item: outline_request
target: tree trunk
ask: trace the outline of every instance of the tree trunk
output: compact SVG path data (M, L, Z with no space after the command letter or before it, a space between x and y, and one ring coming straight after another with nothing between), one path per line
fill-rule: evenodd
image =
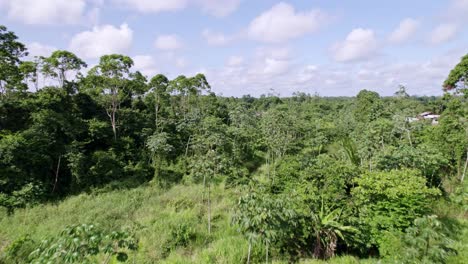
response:
M59 157L56 170L55 175L55 179L53 188L52 193L54 193L56 189L58 181L60 167L61 161L61 156L59 156Z
M158 129L158 115L159 109L160 99L158 95L155 106L155 126L157 132Z
M211 206L210 193L211 195L210 188L211 190L210 186L211 186L208 182L208 202L207 200L208 204L208 233L210 236L211 232Z
M62 69L60 69L59 78L59 83L61 88L63 88L66 80L65 73L66 72Z
M116 133L117 133L116 126L116 120L115 115L116 111L114 110L113 109L111 120L112 130L113 128L114 140L118 139L117 138Z
M465 161L463 173L460 180L462 182L464 181L464 177L465 177L468 165L468 150L466 154L466 159Z
M249 238L248 253L247 264L250 264L250 261L251 251L252 244Z
M268 264L269 250L268 243L264 243L266 244L266 264Z
M411 133L410 130L407 129L406 132L407 130L407 134L409 142L411 147L413 146L411 137Z

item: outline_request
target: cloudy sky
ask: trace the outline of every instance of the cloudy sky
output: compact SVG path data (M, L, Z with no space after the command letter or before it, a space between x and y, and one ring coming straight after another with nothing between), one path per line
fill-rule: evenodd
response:
M67 49L77 54L93 66L102 54L121 53L131 56L135 63L135 69L150 77L159 72L173 78L180 74L191 75L200 72L205 74L216 93L228 96L250 94L256 96L267 93L286 95L299 91L329 96L344 95L354 95L361 89L375 90L382 95L390 95L397 89L398 83L406 85L410 94L425 95L436 95L441 93L441 84L450 70L468 50L468 0L400 0L386 1L364 0L343 1L335 0L289 0L285 1L265 0L0 0L0 23L13 30L28 47L32 55L47 55L55 49Z

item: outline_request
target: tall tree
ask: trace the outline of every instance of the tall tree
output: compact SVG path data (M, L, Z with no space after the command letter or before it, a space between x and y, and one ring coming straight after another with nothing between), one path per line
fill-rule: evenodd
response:
M28 85L28 81L29 82L33 83L36 93L38 91L39 87L39 59L38 59L34 61L26 61L22 62L19 68L27 85Z
M120 108L122 101L128 97L126 89L129 84L128 80L131 76L130 69L133 65L133 60L127 56L116 54L105 55L100 58L99 64L91 69L85 81L87 90L96 97L97 101L104 107L109 118L114 136L114 139L117 139L117 114Z
M455 89L460 89L464 90L468 89L468 54L461 58L461 61L450 71L449 75L445 81L444 80L443 87L444 91L447 91Z
M43 73L47 76L50 76L57 79L60 87L63 87L67 81L67 72L72 71L78 71L83 68L87 67L87 64L71 52L63 50L57 50L52 53L50 57L42 58L43 62L42 69Z
M16 88L21 87L22 75L20 71L19 66L21 63L21 58L28 55L25 45L17 40L18 38L14 32L8 31L6 27L0 24L0 95L5 95L7 91L12 90Z

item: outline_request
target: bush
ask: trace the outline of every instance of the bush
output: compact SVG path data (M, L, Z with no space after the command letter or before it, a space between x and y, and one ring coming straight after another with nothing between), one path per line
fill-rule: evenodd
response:
M81 224L65 228L60 235L42 241L38 248L31 252L28 259L33 263L92 263L93 256L104 255L107 260L114 255L119 262L125 262L128 258L127 251L136 251L138 248L138 241L127 232L117 231L107 232L94 225Z

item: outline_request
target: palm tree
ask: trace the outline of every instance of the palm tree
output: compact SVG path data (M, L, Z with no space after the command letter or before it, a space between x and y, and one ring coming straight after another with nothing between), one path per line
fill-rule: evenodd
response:
M324 205L322 197L321 208L319 214L312 213L312 225L313 233L315 238L314 251L313 255L317 258L323 259L327 259L334 256L336 250L338 239L339 238L345 241L346 240L344 236L346 234L352 233L358 231L353 227L344 225L340 221L342 210L337 208L329 212L326 211Z

